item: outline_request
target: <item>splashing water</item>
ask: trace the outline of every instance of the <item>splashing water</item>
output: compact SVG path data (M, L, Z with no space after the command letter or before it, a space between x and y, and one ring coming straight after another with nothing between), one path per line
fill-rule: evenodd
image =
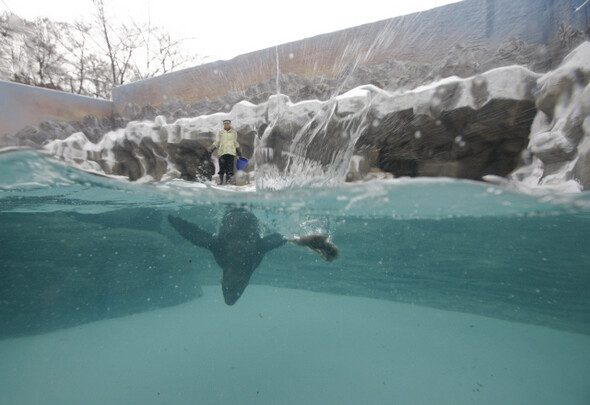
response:
M370 102L358 98L370 98L370 92L360 89L321 103L313 101L292 104L286 96L278 96L270 100L272 115L268 126L255 142L255 158L257 174L256 184L258 189L265 190L312 186L314 187L339 185L345 182L356 143L369 124L367 117L371 107ZM284 132L288 128L297 129L294 136Z

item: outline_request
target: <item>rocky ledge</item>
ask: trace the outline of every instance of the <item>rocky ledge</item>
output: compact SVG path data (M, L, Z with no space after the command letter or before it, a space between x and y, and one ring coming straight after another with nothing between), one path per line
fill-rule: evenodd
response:
M258 105L244 101L236 104L227 112L176 119L159 115L152 120L132 121L124 128L109 132L96 143L80 131L65 139L49 141L44 147L46 151L84 170L127 177L131 180L157 181L175 178L194 180L212 178L215 164L206 151L225 118L232 119L246 157L255 156L258 170L279 174L302 168L293 162L315 165L327 175L342 180L361 180L372 171L378 170L398 176L443 176L477 179L490 175L508 177L513 181L531 185L541 185L571 181L586 189L590 184L588 129L590 62L590 43L586 42L574 50L557 70L541 75L520 66L498 68L468 78L450 77L410 91L388 92L371 85L358 87L344 94L325 100L308 100L294 103L285 95L275 95Z
M538 80L538 89L536 93L536 106L538 110L531 128L527 151L530 155L530 164L522 166L509 176L510 180L528 187L565 187L569 190L590 190L590 42L585 42L568 55L558 69L545 75Z

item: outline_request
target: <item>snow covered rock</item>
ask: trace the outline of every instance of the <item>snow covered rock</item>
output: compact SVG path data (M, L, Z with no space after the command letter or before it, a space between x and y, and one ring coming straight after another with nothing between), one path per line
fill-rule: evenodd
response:
M573 185L579 190L590 190L590 42L584 42L565 58L561 66L555 70L544 75L538 81L538 91L536 95L536 105L539 110L532 125L528 149L532 155L531 164L518 169L511 174L511 179L529 186L551 187Z
M293 103L286 95L273 95L265 102L257 105L244 101L238 103L228 112L178 119L169 124L164 116L155 117L155 121L131 121L126 128L107 133L99 142L93 143L77 134L67 139L51 141L45 148L49 153L86 169L90 166L83 159L94 162L89 164L107 174L126 176L132 180L158 180L180 177L187 179L211 178L214 162L205 154L225 118L232 120L245 156L253 158L259 172L256 178L281 177L286 178L301 177L327 179L332 183L345 181L354 154L371 162L366 172L374 168L399 176L446 176L476 179L488 174L505 176L516 168L521 151L525 148L530 126L535 113L534 94L538 75L518 65L496 69L467 79L451 77L411 91L390 93L371 85L361 86L326 101L310 100ZM362 178L364 172L354 178Z

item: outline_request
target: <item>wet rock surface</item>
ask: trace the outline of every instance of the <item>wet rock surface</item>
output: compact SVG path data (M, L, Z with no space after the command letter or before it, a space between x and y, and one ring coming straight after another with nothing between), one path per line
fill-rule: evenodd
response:
M254 152L254 142L258 145L257 163L273 166L280 172L294 166L293 156L328 170L349 163L336 157L355 154L369 161L358 174L362 178L374 168L398 176L445 176L474 179L490 174L505 176L516 168L521 152L526 146L529 129L536 112L534 96L538 75L522 67L499 68L467 79L451 78L406 92L390 93L373 86L363 86L326 101L314 100L294 103L285 95L271 97L267 102L256 105L246 102L237 103L228 113L177 119L169 123L170 117L157 116L155 121L132 121L126 128L109 133L99 143L93 143L82 134L67 139L50 142L45 148L52 154L79 164L86 160L108 174L127 176L131 180L160 180L180 177L189 180L212 179L214 165L207 152L224 118L232 119L245 155L250 158ZM168 103L175 112L188 107L178 101ZM329 174L345 179L347 167ZM128 111L140 112L130 107Z
M325 171L331 170L338 154L349 156L346 168L329 175L351 180L361 180L378 171L398 176L445 176L474 179L489 175L501 176L528 185L550 185L573 181L586 190L590 185L588 129L588 92L590 43L585 42L567 57L559 68L542 75L520 66L498 68L466 78L451 77L407 91L385 91L374 85L360 86L340 95L327 97L330 86L310 79L301 80L291 74L280 86L290 92L296 88L301 91L292 98L272 93L272 83L261 84L252 88L252 98L268 99L257 104L242 100L237 93L218 100L207 100L191 105L178 100L170 100L160 107L128 105L123 114L107 122L87 117L84 129L67 138L68 131L80 129L73 124L45 122L40 128L26 127L18 134L22 144L45 148L50 153L73 163L82 169L123 176L133 180L158 180L176 178L191 180L209 180L214 173L214 160L206 152L225 118L231 118L246 158L254 158L259 166L272 166L279 174L293 163L293 155L313 163ZM127 125L99 137L110 126ZM358 156L352 168L350 155ZM254 156L255 142L258 155Z
M527 149L531 157L530 164L524 165L510 175L510 179L529 187L544 186L550 187L564 185L569 186L569 190L590 190L590 42L585 42L568 55L560 67L539 79L536 95L536 106L538 110L531 128L530 137Z
M361 146L379 151L377 166L382 170L398 176L442 176L472 179L480 179L487 174L506 176L516 168L521 152L527 144L529 128L535 113L534 105L531 101L499 100L488 104L479 110L464 108L442 113L435 119L427 116L418 116L409 110L387 116L385 123L392 130L386 133L375 131L366 135L359 140Z

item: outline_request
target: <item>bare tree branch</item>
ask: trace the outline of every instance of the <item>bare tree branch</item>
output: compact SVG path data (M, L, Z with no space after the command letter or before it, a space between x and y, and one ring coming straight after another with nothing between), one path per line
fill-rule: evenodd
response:
M71 23L56 23L46 19L39 19L33 22L26 21L13 14L4 13L0 18L0 79L10 80L22 83L65 90L79 94L97 97L108 98L112 87L134 80L147 78L166 73L182 67L188 67L202 61L198 56L183 50L184 46L188 39L174 40L164 28L153 25L150 17L144 24L133 22L127 25L109 17L104 0L92 0L95 6L94 19L89 23L78 21Z

